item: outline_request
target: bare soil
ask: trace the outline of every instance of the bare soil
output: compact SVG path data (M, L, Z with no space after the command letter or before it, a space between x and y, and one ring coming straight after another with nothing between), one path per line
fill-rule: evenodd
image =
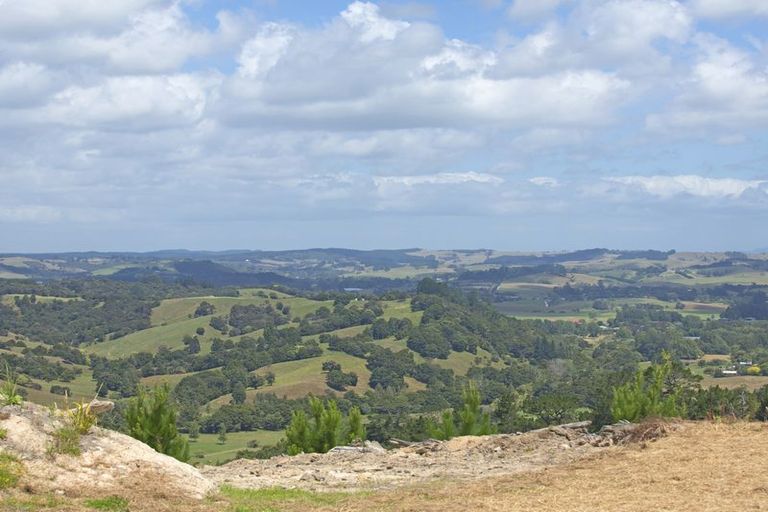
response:
M593 446L598 438L587 434L584 428L566 429L556 427L518 435L501 435L470 437L460 437L444 442L433 441L395 450L347 451L279 457L268 460L237 460L223 466L202 468L202 474L219 484L243 488L281 487L302 489L312 491L360 491L389 489L439 480L463 480L515 474L569 463L583 459L604 448Z

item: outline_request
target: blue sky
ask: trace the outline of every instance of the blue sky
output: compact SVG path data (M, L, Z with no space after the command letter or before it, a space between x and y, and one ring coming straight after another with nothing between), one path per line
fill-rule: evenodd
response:
M363 248L415 247L550 250L596 247L695 250L746 250L768 246L768 2L762 0L451 0L439 2L306 2L279 0L0 0L0 252L87 250L219 249L234 248L272 249L332 246Z

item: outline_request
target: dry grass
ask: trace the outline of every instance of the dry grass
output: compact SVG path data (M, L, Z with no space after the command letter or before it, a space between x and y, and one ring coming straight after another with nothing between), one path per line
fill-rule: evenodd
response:
M649 510L710 512L717 511L768 510L768 443L768 425L753 423L720 424L702 423L685 425L680 431L654 442L607 450L594 459L533 473L459 484L444 482L412 489L373 494L362 499L354 498L330 508L317 508L313 510L459 512L479 510L508 512L536 510L559 511L600 511L645 512Z

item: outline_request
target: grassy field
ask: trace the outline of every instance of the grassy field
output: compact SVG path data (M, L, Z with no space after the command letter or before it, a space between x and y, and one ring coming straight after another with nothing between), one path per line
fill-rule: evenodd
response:
M409 318L414 325L419 324L423 315L423 311L412 311L410 301L408 300L404 300L400 301L382 301L382 305L384 309L384 312L382 316L385 320L392 318Z
M203 317L188 319L165 325L161 325L133 333L120 338L90 345L82 348L84 351L105 357L114 358L124 357L135 353L144 352L155 353L160 346L165 346L170 349L177 349L185 347L182 341L185 335L194 336L198 327L205 328L205 334L199 337L201 344L201 352L206 353L210 350L211 338L222 335L208 325L211 317Z
M90 401L96 394L96 384L92 377L92 373L90 369L82 366L83 373L70 382L56 381L45 381L37 379L31 379L42 386L42 390L37 390L29 388L24 388L27 393L26 399L39 404L47 405L55 403L62 407L67 400L64 396L50 393L51 386L56 385L68 387L72 393L69 398L69 402Z
M284 436L284 431L269 431L262 430L250 432L235 432L226 434L226 441L221 445L218 440L218 434L201 434L197 440L190 440L190 462L194 464L219 464L233 459L238 451L246 448L249 441L257 441L260 446L271 446L277 444Z
M713 387L718 386L722 388L735 389L743 386L750 390L756 390L768 384L768 376L732 376L717 378L705 375L700 384L704 387Z
M247 399L251 399L258 393L273 393L280 397L297 398L303 397L309 394L322 395L332 390L325 385L325 374L322 370L322 363L332 360L342 365L343 372L355 372L358 376L358 385L347 389L361 393L367 390L370 376L370 372L365 366L365 360L339 352L328 351L322 356L301 360L278 363L258 369L255 373L262 376L271 371L277 376L273 386L267 386L257 389L247 389ZM212 407L217 407L231 402L231 395L225 395L210 402Z
M724 303L707 303L683 301L684 309L676 309L676 302L669 302L651 298L638 298L609 300L610 310L600 310L593 308L593 301L579 301L557 302L550 304L543 298L525 298L519 300L496 303L497 309L506 315L524 319L540 319L578 321L601 320L605 321L615 318L616 310L625 305L651 304L659 306L668 311L676 311L684 315L694 315L703 318L716 318L729 306Z
M689 285L693 286L699 285L738 284L750 285L748 284L768 285L768 272L753 271L734 273L721 276L708 276L699 274L688 270L687 274L691 277L687 277L676 272L666 272L656 277L644 280L645 283L655 283L664 282Z
M188 372L190 373L185 373L166 375L156 375L142 378L141 383L146 386L152 387L163 384L168 384L172 388L176 386L182 379L188 376L193 375L198 372Z
M233 305L245 305L271 303L273 305L279 301L291 308L290 317L301 317L316 310L322 306L332 307L332 301L316 301L300 297L295 297L284 294L278 294L278 299L263 298L256 295L260 290L266 293L277 293L269 290L243 289L240 297L222 297L208 296L171 299L164 300L161 304L152 310L151 322L153 326L177 322L190 318L200 303L204 301L211 303L216 309L215 315L224 315L229 313Z
M386 270L374 270L370 268L360 271L353 271L343 274L344 277L377 277L395 279L400 279L415 278L431 276L438 274L452 274L455 270L444 267L435 268L407 266L402 266Z

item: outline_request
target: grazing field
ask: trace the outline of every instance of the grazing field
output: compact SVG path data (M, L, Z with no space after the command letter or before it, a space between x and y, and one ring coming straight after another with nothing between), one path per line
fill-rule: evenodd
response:
M733 389L738 388L743 386L750 390L756 390L768 384L768 376L732 376L717 378L705 375L700 384L704 387L713 387L718 386L724 388Z
M84 351L105 357L114 358L122 357L141 352L155 353L160 346L164 346L170 349L184 348L183 340L184 336L196 336L196 328L205 328L205 334L198 337L201 343L201 352L206 353L210 350L211 338L222 335L209 326L211 316L188 319L165 325L157 326L130 334L123 337L102 342L83 347Z
M342 275L345 277L374 277L394 279L411 279L442 274L452 274L455 270L444 267L433 268L425 267L416 267L408 265L385 270L375 270L370 268L348 272Z
M284 436L284 431L273 431L259 430L260 431L226 433L226 442L220 443L218 434L200 434L198 439L190 440L190 463L216 465L233 459L239 450L248 449L248 441L257 441L259 446L271 446L277 444Z
M659 306L668 311L675 311L683 315L694 315L704 318L716 318L727 309L728 305L724 303L708 303L685 301L680 302L685 308L677 309L677 302L665 301L649 298L612 299L603 301L608 304L609 309L594 309L594 301L577 301L555 302L550 303L549 299L540 298L524 298L512 301L498 302L494 304L498 310L507 315L523 319L537 319L579 321L601 320L605 321L615 318L617 309L624 306L631 305L646 304Z
M24 388L27 393L27 399L33 402L45 405L56 403L59 407L63 407L68 399L69 402L89 401L95 397L96 393L96 383L93 378L90 368L84 367L79 367L84 371L73 380L69 382L57 381L45 381L37 379L31 379L42 386L42 390L37 390L30 388ZM63 395L50 393L50 389L52 385L57 385L70 388L72 393L67 400Z
M194 375L198 372L191 372L187 373L171 374L149 376L141 378L141 384L151 387L164 384L168 384L170 388L173 388L184 378L191 375Z
M382 301L382 305L384 309L384 312L382 316L385 320L396 317L397 318L409 318L413 324L416 325L420 322L423 315L423 311L412 311L410 301L408 300L402 300L400 301Z
M291 308L291 317L298 316L302 317L309 313L313 312L323 306L332 307L333 301L316 301L300 297L296 297L268 290L252 289L242 289L240 297L224 297L208 296L167 299L152 311L151 322L154 327L167 323L172 323L191 318L199 304L204 301L212 304L215 308L215 315L226 315L234 305L255 305L269 303L274 305L279 301ZM265 298L255 295L260 291L279 295L277 299Z
M322 364L327 361L335 361L341 365L344 372L355 372L358 376L358 386L347 388L360 393L366 392L371 372L365 367L365 360L341 352L327 351L325 355L307 359L278 363L261 368L254 372L258 375L264 375L270 371L276 375L275 385L247 390L247 400L252 398L259 393L273 393L279 397L300 398L309 394L322 395L331 390L325 383L325 374L322 370ZM227 394L210 402L214 407L229 403L232 395Z

